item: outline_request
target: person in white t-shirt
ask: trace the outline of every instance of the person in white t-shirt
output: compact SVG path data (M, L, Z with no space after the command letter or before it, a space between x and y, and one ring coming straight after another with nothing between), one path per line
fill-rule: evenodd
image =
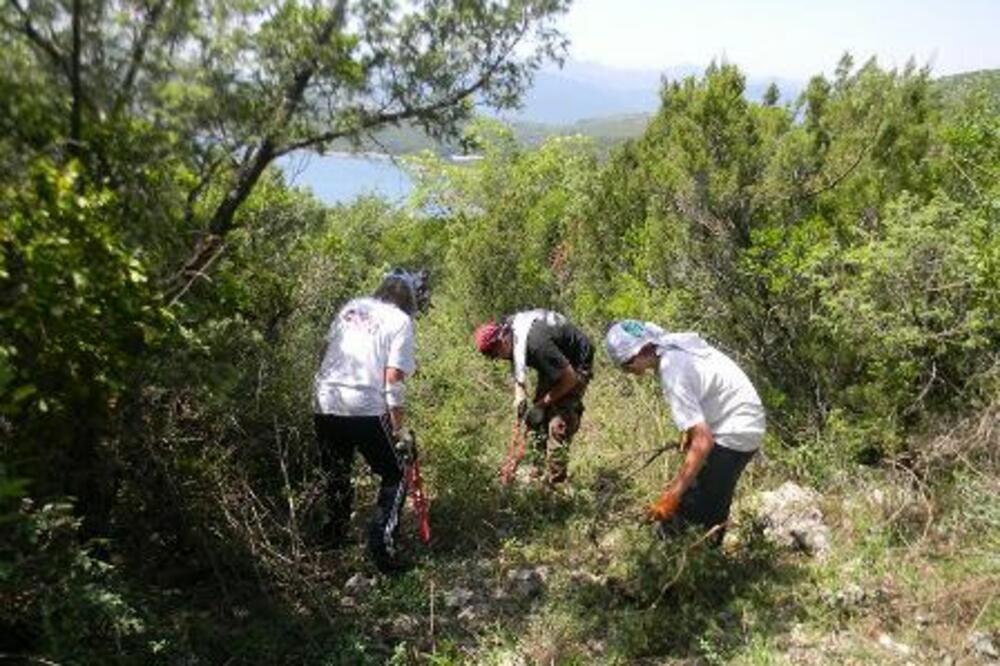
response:
M691 523L707 529L716 528L712 541L717 544L721 542L736 484L746 465L760 448L766 427L765 412L758 394L746 374L727 356L694 333L668 333L653 323L625 320L612 325L606 335L605 346L610 359L622 369L638 376L654 368L658 373L664 397L670 406L673 419L681 434L681 447L687 454L680 471L647 513L649 518L659 522L663 533L675 533Z
M385 277L373 297L356 298L344 305L331 323L314 385L314 418L322 464L328 475L328 513L327 536L334 548L344 544L349 524L353 497L352 470L355 448L359 450L372 470L381 480L375 513L368 525L368 550L377 567L388 572L398 568L397 537L400 512L406 495L403 463L397 454L396 443L405 437L405 380L415 369L413 315L426 305L425 275L396 270Z

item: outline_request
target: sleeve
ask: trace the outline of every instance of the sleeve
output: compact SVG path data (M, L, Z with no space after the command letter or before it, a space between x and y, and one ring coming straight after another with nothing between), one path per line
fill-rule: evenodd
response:
M689 359L685 358L679 362L672 365L669 371L662 376L662 388L665 400L670 404L671 411L674 422L678 429L684 431L698 423L706 420L702 409L700 397L700 377Z
M522 333L515 329L513 332L513 348L511 364L513 377L516 383L525 385L527 377L527 372L526 355L527 357L526 344L521 341Z
M387 362L387 366L401 370L407 375L411 375L415 369L415 339L414 328L412 320L407 318L404 324L391 338Z

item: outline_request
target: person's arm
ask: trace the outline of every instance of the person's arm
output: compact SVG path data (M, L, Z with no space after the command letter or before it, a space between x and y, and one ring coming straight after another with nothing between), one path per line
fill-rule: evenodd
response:
M513 406L515 414L517 418L522 418L528 407L528 401L526 388L524 384L515 379L514 384L514 397Z
M572 366L567 363L561 370L557 380L549 389L535 404L544 408L556 403L566 395L576 388L580 381L578 376Z
M405 385L404 381L408 374L415 372L414 353L415 339L412 319L407 317L391 339L388 357L384 371L385 398L393 434L400 434L404 426Z
M707 424L700 421L685 431L683 436L687 443L687 447L685 459L677 475L658 500L649 510L649 517L654 520L662 521L671 517L679 508L681 498L697 477L714 445L714 438Z
M390 422L393 433L397 433L402 430L404 423L404 406L405 372L397 368L386 367L384 377Z

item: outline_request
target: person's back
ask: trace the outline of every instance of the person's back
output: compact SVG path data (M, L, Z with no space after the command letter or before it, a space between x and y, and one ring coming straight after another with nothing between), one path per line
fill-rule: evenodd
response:
M544 474L550 483L561 483L567 479L569 445L579 426L584 409L582 400L588 383L592 376L593 346L585 333L556 311L535 309L516 313L499 323L490 321L477 328L474 339L480 352L493 358L503 358L511 361L515 390L515 413L527 426L534 444L533 464L537 476L542 476L542 461L546 467ZM526 393L527 367L536 369L537 379L533 404L528 402Z
M629 374L640 375L654 369L658 374L662 391L681 436L680 443L686 457L674 479L648 511L648 516L659 523L660 533L666 536L677 533L693 523L709 530L713 545L721 543L737 482L746 466L760 448L766 425L764 407L748 376L734 361L693 332L670 333L650 321L624 320L611 325L605 336L605 348L612 362Z
M333 548L344 545L348 536L353 498L352 468L355 450L361 453L372 472L381 478L375 509L367 528L368 551L377 567L388 574L401 569L396 543L400 513L406 494L403 461L398 448L412 452L412 437L404 426L405 380L415 370L413 315L428 303L425 274L395 270L385 275L373 298L355 298L340 309L330 325L320 366L315 377L313 396L315 425L321 464L327 475L328 520L324 529L326 540Z
M706 354L696 355L678 348L667 348L661 353L659 372L665 397L670 404L679 427L682 431L699 420L704 419L720 445L736 451L752 451L758 449L766 427L765 413L760 399L751 381L740 367L726 355L712 346Z
M540 385L549 386L554 383L562 366L561 360L558 355L562 355L576 371L585 374L588 378L592 371L594 349L588 337L576 326L565 320L554 322L538 319L532 323L527 337L526 352L527 365L539 371Z
M327 338L328 343L322 363L316 375L315 406L317 413L358 416L380 415L386 413L384 369L389 366L399 368L410 374L413 370L413 350L412 319L396 306L374 298L365 297L352 300L340 310L331 325Z

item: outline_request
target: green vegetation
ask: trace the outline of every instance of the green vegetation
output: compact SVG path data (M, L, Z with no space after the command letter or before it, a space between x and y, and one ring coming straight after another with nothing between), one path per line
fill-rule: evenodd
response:
M581 135L590 139L599 147L603 156L613 147L628 140L641 137L654 114L636 113L584 119L571 124L560 125L523 121L512 121L510 126L516 140L524 147L537 147L552 137ZM333 148L346 151L361 150L407 156L427 149L441 154L460 154L476 148L460 138L437 141L423 133L418 125L404 124L403 126L386 128L362 139L359 146L345 140L334 142ZM942 95L946 106L966 104L971 96L982 96L983 100L995 110L1000 108L1000 70L983 70L937 78L932 86L936 94ZM763 98L763 104L772 106L777 103L780 93L772 83Z
M623 141L641 136L651 118L651 114L636 113L581 120L571 124L560 125L521 121L510 122L511 129L518 143L525 147L537 147L551 137L580 135L591 139L604 153ZM444 155L467 153L478 148L462 137L438 141L428 136L417 126L409 125L387 128L362 139L357 147L348 141L333 142L332 148L344 151L359 150L397 155L408 155L428 150Z
M4 5L0 121L0 654L60 664L653 663L932 661L970 657L969 637L1000 630L1000 458L1000 115L976 93L947 104L925 70L889 71L843 59L833 79L815 78L793 109L748 102L739 70L725 65L663 89L661 108L641 136L603 154L585 137L558 137L528 149L496 123L474 123L464 136L485 158L462 168L423 153L410 162L419 185L410 206L398 209L373 198L330 210L285 184L270 162L286 150L330 142L406 116L445 134L468 115L457 94L476 84L504 103L515 100L527 68L558 52L560 37L546 26L562 2L514 3L518 11L475 3L395 24L377 2L352 20L290 2L266 8L206 3L153 3L137 11L115 3L34 3L30 15L16 2ZM677 460L649 453L675 437L656 389L599 363L573 456L571 487L558 493L496 483L510 425L507 372L472 352L471 328L484 317L536 304L565 311L598 339L609 319L628 314L703 332L739 359L762 390L772 425L765 453L743 481L733 538L722 552L705 551L699 537L663 545L635 520ZM323 502L308 399L320 337L339 303L374 286L389 265L426 266L433 277L434 307L418 325L420 369L408 394L426 462L435 540L411 572L361 592L344 589L354 572L371 572L358 547L332 552L317 540ZM833 544L827 557L814 559L767 544L752 519L757 496L789 478L819 489ZM535 28L539 53L493 72L480 68ZM360 476L359 508L371 501L372 482ZM261 62L260 78L244 79L247 61Z
M936 82L948 104L959 104L965 101L971 96L980 95L991 104L994 110L1000 109L1000 70L990 69L942 77Z

